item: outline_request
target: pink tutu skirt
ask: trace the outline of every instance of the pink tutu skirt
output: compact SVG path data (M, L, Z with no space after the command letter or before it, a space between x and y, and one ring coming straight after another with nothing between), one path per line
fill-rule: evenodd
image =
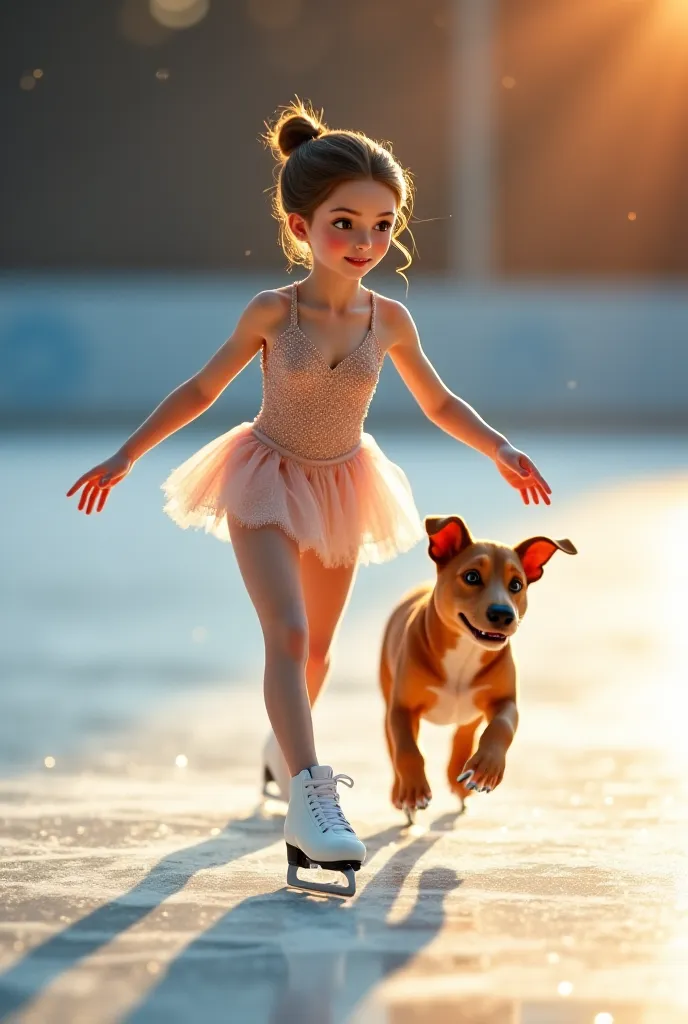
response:
M307 460L288 452L245 421L204 446L171 473L161 486L167 498L164 510L181 528L201 528L223 541L230 542L227 515L249 528L276 524L304 550L314 550L326 566L387 561L426 537L405 472L386 457L371 435L364 433L355 451L337 459Z

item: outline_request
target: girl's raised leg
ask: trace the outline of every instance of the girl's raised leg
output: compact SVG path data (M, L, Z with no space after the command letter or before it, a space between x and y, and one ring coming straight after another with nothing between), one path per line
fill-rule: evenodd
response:
M259 619L265 643L264 695L267 713L292 777L317 763L310 708L305 682L305 670L308 653L308 624L301 584L299 551L295 542L276 526L253 528L246 527L228 518L230 536L242 577Z
M302 588L308 625L308 655L306 667L306 683L311 707L325 684L330 668L333 643L350 596L358 564L341 567L326 567L315 553L309 550L302 553L300 571Z

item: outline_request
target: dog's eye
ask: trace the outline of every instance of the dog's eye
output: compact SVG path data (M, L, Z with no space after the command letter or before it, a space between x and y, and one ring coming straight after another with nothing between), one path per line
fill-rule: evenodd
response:
M474 570L468 570L464 575L464 581L469 584L475 585L481 582L481 577L478 571Z
M523 586L522 582L517 578L515 578L510 581L509 588L512 592L518 592L522 590Z

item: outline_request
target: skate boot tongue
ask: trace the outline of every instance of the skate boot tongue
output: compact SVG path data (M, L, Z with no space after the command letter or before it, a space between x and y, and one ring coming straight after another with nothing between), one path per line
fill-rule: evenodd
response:
M314 812L319 825L326 831L353 833L353 830L342 812L337 791L337 783L341 781L349 787L353 787L353 781L348 775L340 774L335 776L331 766L318 765L310 767L311 782L305 782L314 799Z

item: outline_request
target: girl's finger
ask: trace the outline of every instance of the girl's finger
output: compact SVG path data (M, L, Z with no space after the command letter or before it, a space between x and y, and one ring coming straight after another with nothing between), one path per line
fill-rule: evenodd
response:
M539 497L538 492L536 487L532 487L531 490L533 500L536 505L539 505Z
M68 491L65 496L69 497L72 496L83 484L89 481L91 477L91 472L85 474L77 480Z
M94 507L101 493L101 489L95 483L91 492L87 509L87 514L91 514L94 510Z
M100 494L96 511L101 512L104 507L110 492L109 488L103 488Z
M531 461L527 459L519 460L519 465L523 468L527 470L531 478L548 493L552 493L551 488L537 468Z
M549 493L551 493L551 488L540 472L533 465L532 470L533 474L536 479L538 483L542 488Z
M547 483L534 466L530 477L532 481L543 493L551 493L551 489Z
M91 491L88 504L86 512L89 516L93 511L93 507L99 494L99 490L97 486L94 486Z
M521 487L520 491L524 504L528 505L529 501L527 489Z
M91 491L93 485L89 481L84 487L81 495L79 500L78 509L83 510Z

